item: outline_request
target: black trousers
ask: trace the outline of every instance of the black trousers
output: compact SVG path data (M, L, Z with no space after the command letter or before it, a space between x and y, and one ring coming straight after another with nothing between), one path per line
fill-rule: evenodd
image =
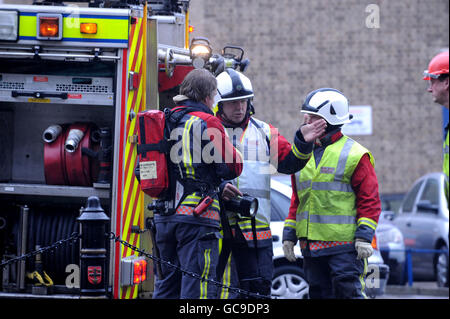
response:
M367 270L367 259L358 260L356 252L347 252L343 253L316 257L304 257L304 262L303 266L306 278L309 283L309 294L311 299L363 299L367 298L364 292L365 283L364 282Z

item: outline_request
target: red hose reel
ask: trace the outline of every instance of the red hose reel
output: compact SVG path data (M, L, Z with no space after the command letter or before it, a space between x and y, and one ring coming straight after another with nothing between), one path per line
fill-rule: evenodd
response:
M97 127L91 123L74 123L67 125L62 125L59 133L52 131L56 135L54 139L46 139L46 133L48 129L44 133L44 139L46 142L44 146L44 163L45 179L47 184L54 185L87 186L92 186L98 175L98 160L88 154L97 152L99 148L99 140Z

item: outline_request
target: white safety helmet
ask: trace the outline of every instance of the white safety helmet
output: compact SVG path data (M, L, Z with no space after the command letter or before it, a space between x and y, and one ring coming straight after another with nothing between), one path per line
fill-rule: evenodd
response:
M230 101L235 100L248 99L253 97L254 95L251 82L245 75L233 69L229 68L223 72L219 74L216 78L217 82L217 89L218 93L217 102Z
M347 98L338 90L330 88L322 88L310 92L306 97L301 110L302 113L314 114L323 118L331 125L342 125L350 122L353 116L349 112L349 106Z

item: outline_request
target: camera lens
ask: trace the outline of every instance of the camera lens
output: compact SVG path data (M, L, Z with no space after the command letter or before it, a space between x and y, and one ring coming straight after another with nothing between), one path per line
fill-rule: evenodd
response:
M225 206L227 210L237 213L240 217L251 218L255 216L257 212L258 208L258 202L257 198L244 194L244 196L235 198L229 201L225 202Z
M254 197L250 205L249 212L250 217L254 217L256 215L258 208L258 200L255 198Z

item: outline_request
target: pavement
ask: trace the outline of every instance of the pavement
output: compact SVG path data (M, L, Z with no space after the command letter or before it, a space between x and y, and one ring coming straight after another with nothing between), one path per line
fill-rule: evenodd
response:
M432 299L449 299L449 288L438 287L436 282L425 282L415 281L411 287L407 284L402 286L398 285L387 285L385 290L384 299L401 298L411 296L415 296L415 298Z

